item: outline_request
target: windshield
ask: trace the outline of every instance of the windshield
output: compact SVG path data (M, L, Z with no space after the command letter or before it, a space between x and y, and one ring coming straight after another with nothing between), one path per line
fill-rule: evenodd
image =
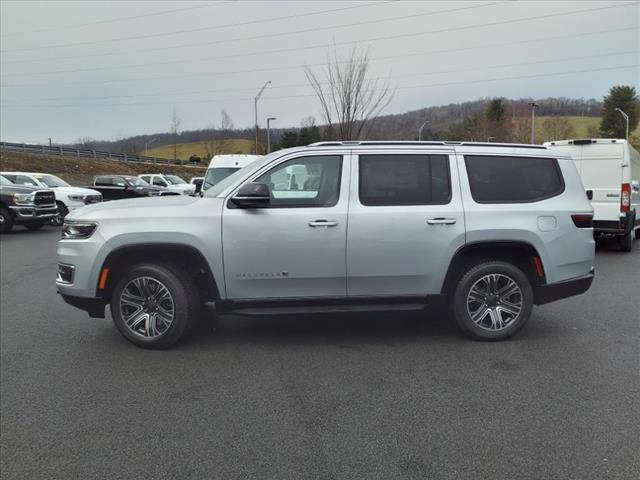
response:
M181 178L175 175L164 175L164 177L167 181L169 184L176 185L186 184L187 182Z
M13 185L13 183L4 177L2 176L0 176L0 185L8 186L9 185Z
M215 197L219 195L238 181L244 177L249 176L263 166L272 161L272 160L281 156L287 151L285 150L279 150L263 157L253 162L249 165L236 171L222 180L206 191L205 196L210 197ZM209 171L207 173L208 176Z
M65 187L71 186L67 182L53 175L45 174L47 175L33 175L39 182L50 188Z
M129 186L136 186L138 187L149 186L149 184L143 180L137 177L124 177L125 181L127 182Z
M207 190L240 169L236 167L227 167L223 168L214 168L208 169L203 183L203 190Z

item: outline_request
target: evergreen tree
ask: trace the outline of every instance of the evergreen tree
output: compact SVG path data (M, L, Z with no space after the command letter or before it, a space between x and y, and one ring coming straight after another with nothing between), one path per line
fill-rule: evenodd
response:
M280 148L289 148L294 147L299 145L298 134L296 131L290 130L292 131L286 131L284 132L280 141Z
M626 130L626 122L622 115L615 108L619 108L629 116L629 132L632 132L638 124L638 106L639 100L634 86L614 86L609 90L609 95L604 98L604 102L602 120L600 124L600 134L605 137L610 138L625 138Z

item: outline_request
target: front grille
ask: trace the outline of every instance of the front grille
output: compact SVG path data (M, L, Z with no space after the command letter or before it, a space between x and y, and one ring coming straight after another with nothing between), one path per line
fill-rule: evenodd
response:
M39 206L42 205L55 205L55 194L52 192L43 191L35 192L34 200L34 204Z
M102 201L102 196L98 194L94 194L96 195L87 195L85 198L85 204L89 204L98 203Z

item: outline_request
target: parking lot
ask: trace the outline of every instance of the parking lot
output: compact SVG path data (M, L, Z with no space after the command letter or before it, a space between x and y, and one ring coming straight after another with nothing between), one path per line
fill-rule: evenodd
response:
M588 294L538 308L526 328L509 342L485 343L467 340L445 321L444 314L375 314L260 318L222 317L216 326L204 322L189 341L170 351L145 351L130 345L108 320L92 319L61 301L54 286L57 228L49 227L32 233L20 228L1 238L1 470L3 479L134 478L274 478L588 479L638 479L640 442L640 245L630 254L619 253L614 247L600 245L596 258L596 279Z

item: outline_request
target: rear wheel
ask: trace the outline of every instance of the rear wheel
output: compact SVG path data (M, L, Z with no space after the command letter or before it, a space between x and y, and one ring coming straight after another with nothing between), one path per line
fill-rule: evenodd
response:
M11 215L10 211L4 208L0 207L0 233L6 233L12 230L13 224L13 218Z
M113 292L111 303L111 313L117 328L128 340L140 347L152 349L161 349L170 347L180 341L199 317L201 307L197 287L191 277L178 266L166 264L140 264L131 268L120 277Z
M634 232L631 228L627 233L619 237L619 242L620 250L624 252L629 252L632 250L633 246L633 240Z
M453 312L456 323L463 332L472 338L484 340L500 340L505 339L513 335L523 327L530 317L533 306L533 290L527 277L519 268L507 262L489 260L470 267L460 278L453 293Z

